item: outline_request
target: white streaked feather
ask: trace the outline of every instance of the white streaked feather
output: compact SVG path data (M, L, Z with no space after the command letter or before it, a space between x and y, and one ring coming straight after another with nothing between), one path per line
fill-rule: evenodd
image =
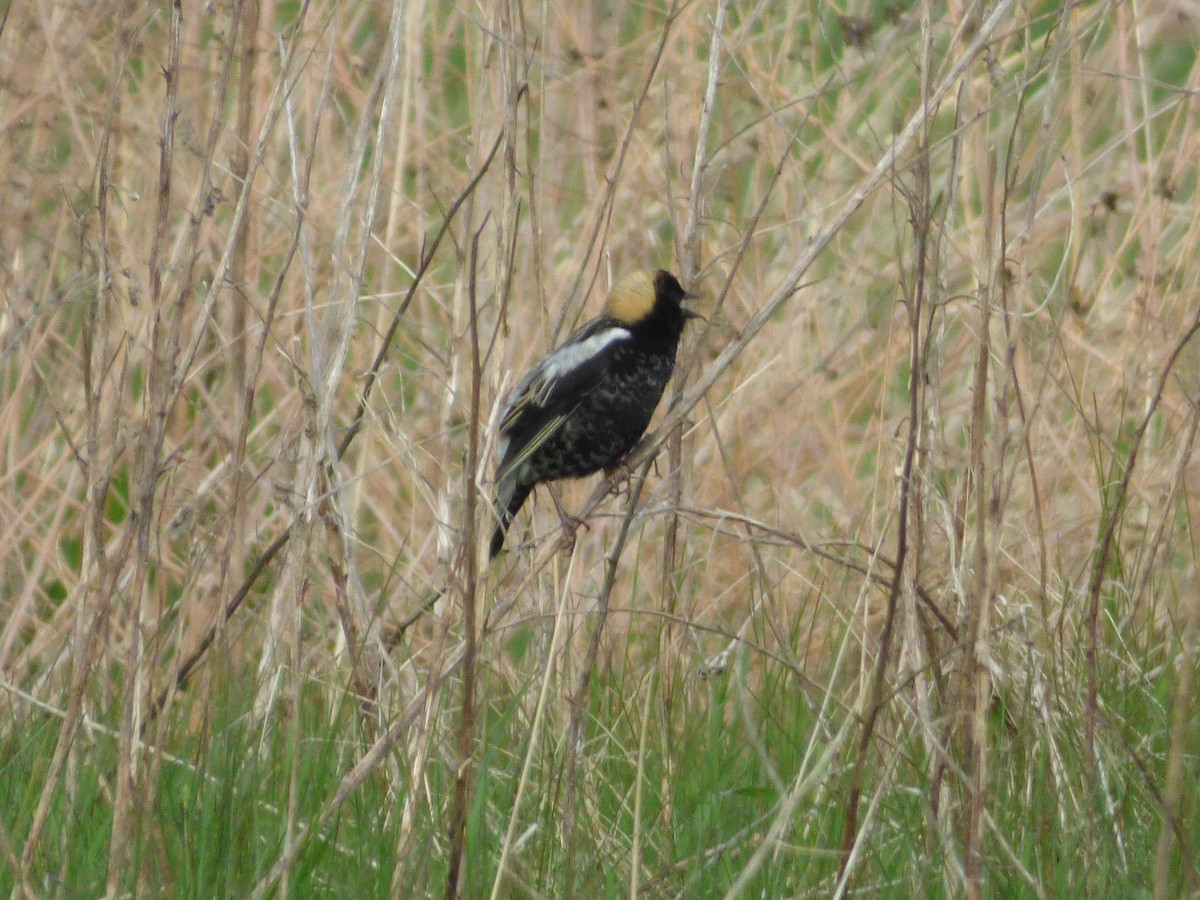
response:
M552 382L596 355L615 342L628 339L632 336L630 331L622 327L614 326L574 344L567 344L547 357L543 368L542 377L545 382Z

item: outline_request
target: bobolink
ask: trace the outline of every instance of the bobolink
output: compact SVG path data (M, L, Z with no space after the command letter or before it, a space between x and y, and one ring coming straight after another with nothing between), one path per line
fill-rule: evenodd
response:
M673 371L678 344L687 319L699 316L680 304L693 296L667 270L629 274L614 287L601 315L578 329L563 345L538 362L521 380L509 398L501 418L496 512L499 522L490 543L490 559L500 552L510 523L537 483L582 477L616 465L641 440Z

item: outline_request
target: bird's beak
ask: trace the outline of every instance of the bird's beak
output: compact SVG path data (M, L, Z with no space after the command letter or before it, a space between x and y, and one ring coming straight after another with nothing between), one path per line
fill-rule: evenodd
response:
M705 319L701 314L686 307L682 306L682 301L699 299L699 295L690 291L684 290L680 298L681 302L681 310L686 319Z

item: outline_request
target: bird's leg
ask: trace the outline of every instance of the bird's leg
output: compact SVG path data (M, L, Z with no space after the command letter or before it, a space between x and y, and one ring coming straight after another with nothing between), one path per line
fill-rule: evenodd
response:
M564 542L564 549L569 554L573 552L575 546L577 529L581 526L585 528L589 527L585 521L566 512L556 485L549 481L546 485L553 501L560 519L560 525L562 529Z

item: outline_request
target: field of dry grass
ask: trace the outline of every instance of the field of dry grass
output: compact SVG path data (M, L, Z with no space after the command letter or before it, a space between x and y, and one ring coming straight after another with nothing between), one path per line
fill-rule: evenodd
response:
M1200 374L1200 207L1196 202L1200 18L1179 2L739 4L721 0L639 4L276 2L180 4L5 4L0 62L0 725L0 883L16 896L344 892L349 822L371 817L379 892L496 894L1114 896L1133 884L1164 898L1200 892L1196 683ZM612 280L634 267L676 270L702 311L626 493L593 478L567 487L566 505L588 520L567 552L550 499L536 494L494 565L485 564L497 405L525 367L598 309ZM279 776L242 811L271 835L244 865L198 876L174 819L176 782L236 781L224 742ZM742 821L701 825L688 791L737 794L705 754L724 741L748 779Z

